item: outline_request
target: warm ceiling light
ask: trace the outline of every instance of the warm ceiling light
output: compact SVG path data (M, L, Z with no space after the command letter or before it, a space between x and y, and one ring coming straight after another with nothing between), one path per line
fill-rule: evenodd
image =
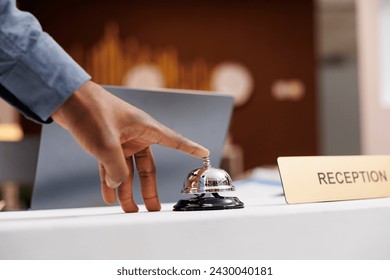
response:
M254 86L254 79L252 74L248 68L244 65L240 63L236 62L230 62L226 61L218 64L213 68L211 78L211 89L218 92L230 95L234 97L234 102L236 106L240 106L246 103L249 99L253 92Z
M126 74L124 78L123 84L126 86L136 88L161 88L165 86L165 79L163 74L159 66L155 64L149 63L141 63L130 69Z
M20 125L16 123L4 123L0 124L0 141L7 142L14 142L22 140L23 136L23 131Z
M19 119L20 119L19 114L14 108L4 101L5 100L0 99L0 141L7 142L14 142L22 140L23 136L23 130L20 124Z

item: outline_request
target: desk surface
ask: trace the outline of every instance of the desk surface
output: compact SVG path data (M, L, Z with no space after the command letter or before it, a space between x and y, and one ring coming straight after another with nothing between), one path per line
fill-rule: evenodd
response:
M186 212L172 212L172 204L163 204L161 212L147 212L142 205L139 213L126 214L118 207L81 208L75 209L29 211L0 213L0 259L390 259L390 198L338 202L289 205L285 203L281 187L269 186L252 182L240 184L235 193L245 204L245 209L214 211Z

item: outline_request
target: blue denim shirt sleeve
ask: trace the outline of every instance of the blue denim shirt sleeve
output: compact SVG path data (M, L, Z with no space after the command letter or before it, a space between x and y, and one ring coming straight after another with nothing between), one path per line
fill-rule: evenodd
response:
M36 18L29 13L21 11L16 8L15 0L0 0L0 96L16 107L28 117L39 122L51 122L50 117L54 112L74 91L91 78L48 34L44 32Z

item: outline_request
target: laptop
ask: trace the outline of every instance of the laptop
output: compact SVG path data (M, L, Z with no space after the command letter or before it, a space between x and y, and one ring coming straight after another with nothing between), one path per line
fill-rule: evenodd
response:
M52 124L43 126L41 136L35 180L31 203L31 210L104 206L105 204L101 196L100 183L97 160L83 150L67 131L56 124ZM208 148L211 153L210 158L213 166L218 167L221 161L223 145L228 130L233 107L233 97L201 91L151 90L109 86L103 86L111 93L143 110L160 122ZM184 179L190 171L201 166L201 160L175 150L152 144L152 149L155 159L157 171L157 181L159 196L162 203L175 202L181 198L181 190ZM135 202L143 205L138 176L135 171L133 190Z

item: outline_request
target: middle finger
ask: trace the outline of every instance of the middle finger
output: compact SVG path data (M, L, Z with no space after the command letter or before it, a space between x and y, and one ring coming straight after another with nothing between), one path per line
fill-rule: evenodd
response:
M156 177L156 169L154 160L152 152L150 147L147 147L134 155L137 169L139 175L142 195L145 205L148 211L159 211L161 208L160 202L158 197Z
M133 173L134 175L133 157L131 156L125 159L129 170L129 177L119 186L118 191L118 198L122 208L126 213L134 212L138 212L138 207L134 201L133 196Z

